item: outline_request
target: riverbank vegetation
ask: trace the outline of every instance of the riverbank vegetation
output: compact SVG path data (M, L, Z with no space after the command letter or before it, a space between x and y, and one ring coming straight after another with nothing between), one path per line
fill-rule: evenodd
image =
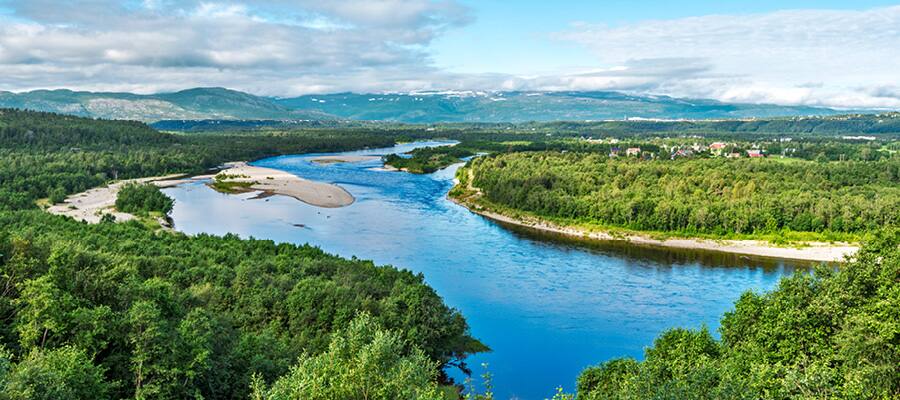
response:
M780 159L764 159L688 158L676 160L631 158L573 152L531 152L505 154L475 159L459 174L465 174L466 182L479 190L487 204L522 211L572 224L587 224L638 231L664 232L684 236L708 236L720 238L741 238L785 236L810 240L837 240L858 241L867 233L885 227L900 227L900 158L871 162L784 162Z
M628 358L610 360L584 370L578 380L578 399L589 400L612 399L868 399L893 399L900 396L900 280L900 231L893 229L880 232L856 255L854 261L837 270L823 266L811 274L798 274L783 278L776 289L767 293L746 292L721 320L720 339L715 339L707 329L671 329L660 335L646 351L643 362Z
M254 182L231 180L238 178L246 178L246 176L236 176L223 173L219 173L214 176L211 183L208 183L210 187L219 192L232 194L239 193L244 193L252 191L251 186L253 186Z
M437 146L435 147L424 147L415 149L405 156L394 154L387 155L383 158L384 164L406 172L421 174L431 173L449 166L450 165L461 162L461 159L475 154L467 148L460 146Z
M115 202L115 206L118 211L139 215L145 215L150 213L167 214L173 209L174 201L163 193L156 185L148 184L131 183L123 186L119 191Z
M88 357L101 373L112 397L203 398L246 398L254 373L269 383L288 373L301 355L327 351L332 333L347 326L359 312L367 311L378 324L401 335L405 352L418 347L429 361L430 374L437 376L445 366L462 364L466 355L486 348L469 335L467 323L459 313L447 307L420 275L359 260L348 260L329 255L313 247L203 235L191 237L176 233L158 233L137 223L87 225L36 210L0 213L0 246L3 292L0 302L0 343L13 365L68 347L78 349L72 357Z
M358 314L367 314L374 325L396 335L398 356L426 362L422 367L433 385L450 383L445 368L465 368L466 355L488 349L470 335L464 316L446 306L421 275L360 260L348 260L326 254L317 248L254 240L156 231L137 222L86 224L37 210L36 202L54 190L70 194L111 180L177 173L198 173L227 161L287 153L336 151L393 144L393 137L339 132L259 132L181 135L160 133L140 123L96 120L4 109L0 114L0 309L0 398L86 398L248 398L253 388L276 383L305 353L311 357L327 350L335 333L346 329ZM165 202L145 203L145 189L139 188L123 198L122 208L167 209Z

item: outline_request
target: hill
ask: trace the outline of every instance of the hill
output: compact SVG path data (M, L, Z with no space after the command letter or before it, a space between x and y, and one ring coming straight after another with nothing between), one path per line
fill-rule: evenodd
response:
M703 99L682 99L664 96L639 96L616 92L441 92L394 94L364 94L346 93L302 96L291 98L268 98L222 88L194 88L177 92L146 95L129 93L72 91L67 89L34 91L20 93L0 92L0 107L25 109L68 114L86 117L136 120L150 122L165 120L289 120L326 121L338 119L416 123L457 122L494 122L567 121L641 119L700 119L759 118L801 116L825 116L848 112L825 108L763 104L732 104Z
M397 94L362 94L346 93L322 95L310 95L275 100L279 104L296 110L315 111L353 120L376 120L418 123L453 122L497 122L619 120L626 118L669 119L712 119L785 116L834 115L842 112L833 109L801 106L785 106L766 104L732 104L702 99L682 99L665 96L639 96L616 92L440 92Z
M0 92L0 107L15 108L68 114L86 117L135 120L151 122L160 120L183 119L188 120L215 119L230 120L237 119L320 120L333 118L316 111L296 111L275 103L270 99L256 96L242 92L221 88L195 88L177 92L146 95L127 93L74 91L62 89L58 90L39 90L21 93Z

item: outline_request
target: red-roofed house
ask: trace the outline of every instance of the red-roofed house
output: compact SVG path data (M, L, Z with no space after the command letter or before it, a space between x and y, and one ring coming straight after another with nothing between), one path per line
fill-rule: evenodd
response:
M748 157L753 158L759 158L764 157L764 154L760 151L762 150L747 150L747 153Z

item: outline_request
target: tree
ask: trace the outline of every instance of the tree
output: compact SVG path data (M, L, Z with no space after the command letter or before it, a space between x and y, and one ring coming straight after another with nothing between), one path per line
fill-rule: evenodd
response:
M386 400L403 399L442 399L443 395L436 383L437 365L428 359L421 350L409 347L398 334L382 329L369 314L362 313L351 322L347 329L333 335L328 350L321 354L313 356L303 355L287 375L279 379L268 390L257 385L253 398L276 400L300 399L309 400L354 399Z
M158 212L164 214L168 213L173 209L174 201L163 193L160 190L156 185L148 184L129 183L122 187L117 194L115 205L118 210L124 212L140 214L145 214L149 212Z
M66 198L66 192L65 188L58 186L50 191L49 196L49 203L54 204L62 203Z
M42 349L35 349L23 360L11 368L7 376L4 389L0 398L11 400L63 400L104 399L109 397L109 384L103 379L104 370L95 365L83 350L69 346L50 350ZM0 375L0 386L4 379Z
M643 363L628 359L610 361L584 371L579 378L578 399L641 399L648 398L699 399L894 399L900 396L900 281L900 230L887 230L879 233L858 252L854 260L838 270L823 265L812 274L798 274L782 279L777 289L765 294L745 293L721 321L721 341L716 341L704 330L672 329L660 336L647 351Z

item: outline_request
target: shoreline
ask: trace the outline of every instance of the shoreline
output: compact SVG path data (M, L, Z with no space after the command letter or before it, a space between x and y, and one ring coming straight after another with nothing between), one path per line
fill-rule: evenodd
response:
M616 241L648 246L679 249L711 251L742 255L781 259L819 262L842 263L859 250L859 246L847 243L836 244L820 242L804 242L802 247L777 247L768 242L759 240L743 240L727 239L717 240L698 238L684 238L656 239L638 233L616 234L609 231L587 229L578 227L559 225L537 217L527 219L509 216L493 211L487 210L482 206L472 202L470 194L465 200L451 195L448 191L447 197L453 202L480 216L494 221L531 229L543 232L559 234L572 237L600 241ZM468 187L467 192L479 196L480 192L476 188ZM454 180L455 185L450 192L459 185L459 180Z
M169 175L131 179L119 181L70 195L62 203L52 204L44 210L55 215L61 215L70 217L76 220L94 224L99 223L104 215L110 214L114 216L116 222L124 222L139 218L133 214L115 210L115 203L119 190L124 186L130 183L152 183L160 187L168 187L159 184L170 182L186 182L194 178L183 178L186 174L173 174ZM169 222L162 218L156 219L164 229L169 227Z
M251 166L246 162L229 162L222 165L215 174L190 175L182 173L123 180L114 182L69 195L63 202L47 206L44 211L57 215L61 215L92 224L99 223L104 215L112 214L117 222L123 222L139 219L136 215L115 210L115 203L119 190L125 185L131 183L151 183L160 188L169 188L188 183L212 179L221 174L235 175L240 176L225 182L238 182L249 183L247 192L260 191L259 199L274 195L284 195L314 206L326 208L336 208L352 204L356 200L349 192L337 185L305 179L287 172L268 168ZM169 228L171 223L162 218L157 218L162 228Z
M260 191L267 195L281 195L290 197L314 206L326 208L337 208L350 205L355 202L355 198L345 189L335 184L321 182L305 179L285 171L262 167L253 166L246 162L231 162L225 164L223 169L212 177L215 181L226 183L238 184L243 187L239 191Z

